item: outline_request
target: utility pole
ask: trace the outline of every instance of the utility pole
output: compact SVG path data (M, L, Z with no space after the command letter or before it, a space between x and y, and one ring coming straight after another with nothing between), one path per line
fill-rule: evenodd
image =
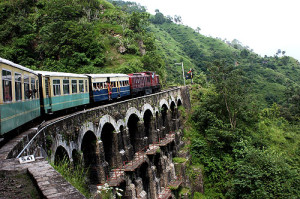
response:
M179 63L175 63L175 65L181 65L182 67L182 72L184 84L185 87L186 83L185 85L185 80L184 71L183 62Z
M192 68L190 68L191 74L191 84L193 84L193 73Z

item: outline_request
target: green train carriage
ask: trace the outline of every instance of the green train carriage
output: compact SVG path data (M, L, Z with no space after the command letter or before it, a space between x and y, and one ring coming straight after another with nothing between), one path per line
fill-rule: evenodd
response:
M40 108L40 102L38 88L39 83L38 78L38 74L32 70L2 58L0 58L1 81L0 82L0 116L1 120L0 125L1 132L0 133L1 136L15 129L40 116L41 115Z
M89 90L88 77L84 75L70 73L56 72L40 71L36 71L39 75L42 90L41 95L42 95L41 106L42 112L47 114L66 109L87 104L90 102L89 95Z

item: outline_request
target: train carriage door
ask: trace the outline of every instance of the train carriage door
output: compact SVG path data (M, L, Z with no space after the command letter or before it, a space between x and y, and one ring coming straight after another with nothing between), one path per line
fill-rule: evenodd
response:
M112 98L111 99L112 91L110 79L110 77L107 77L106 85L108 94L108 99L111 100Z
M119 77L116 81L116 85L118 93L118 98L122 97L121 96L121 92L120 83Z
M45 104L45 109L46 113L47 113L51 112L52 106L51 91L50 78L49 76L45 76L45 100L44 98L45 103L44 106Z

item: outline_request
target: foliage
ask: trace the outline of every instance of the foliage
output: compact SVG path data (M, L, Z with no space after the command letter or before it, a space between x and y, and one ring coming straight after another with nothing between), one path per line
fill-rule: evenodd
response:
M155 48L155 41L152 35L145 30L148 25L149 17L148 13L139 11L127 13L104 0L64 0L60 1L54 0L43 0L39 1L27 0L19 0L15 1L5 0L0 3L1 22L0 25L0 51L1 57L8 59L14 62L34 69L66 72L83 73L88 73L111 72L116 69L125 73L129 73L123 67L134 62L141 63L133 72L149 70L157 71L162 76L164 76L164 64Z
M235 129L231 128L230 121L227 119L226 106L223 101L222 92L217 92L217 86L210 85L206 88L195 86L193 87L192 96L193 112L190 119L191 129L194 133L189 133L190 145L193 165L198 164L204 164L204 176L205 192L204 197L213 198L297 198L300 190L298 186L300 177L299 176L299 127L288 123L283 117L280 117L280 106L274 104L269 108L253 111L249 106L245 106L242 112L241 122L237 125ZM220 82L222 86L226 85L226 79L221 78ZM244 95L243 99L247 102L248 95ZM236 92L236 90L228 90L230 94ZM219 75L225 75L221 71Z
M296 170L291 168L289 164L286 162L285 158L276 152L271 150L264 150L256 149L250 146L245 145L245 143L241 142L239 144L240 149L236 150L236 155L238 159L235 163L235 170L233 184L233 188L227 193L233 198L296 198L300 193L299 187L298 186L300 182L300 178Z
M70 164L70 162L66 159L61 160L58 164L50 163L53 168L57 171L69 182L76 188L87 198L91 197L90 196L89 189L85 180L85 175L86 177L87 173L84 168L80 165L76 166L73 168Z
M226 107L226 111L228 115L227 117L230 123L231 129L235 129L237 124L237 120L242 111L245 106L245 103L247 103L246 98L247 89L245 86L244 80L245 78L241 70L235 68L231 65L228 66L225 62L219 63L221 62L216 62L215 65L209 68L209 76L216 87L216 91L223 99L224 104L221 104L222 107Z
M187 161L187 159L180 157L174 157L173 160L174 163L183 163Z

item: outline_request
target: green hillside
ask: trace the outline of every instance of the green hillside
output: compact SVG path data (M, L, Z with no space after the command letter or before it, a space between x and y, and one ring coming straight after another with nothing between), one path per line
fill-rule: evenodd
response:
M228 65L231 65L241 69L245 72L245 76L250 80L252 91L257 97L263 106L271 105L275 102L280 104L284 103L284 96L285 92L291 85L295 86L299 86L300 82L300 65L298 61L288 56L276 57L261 57L248 49L241 47L230 45L218 39L203 36L191 28L189 27L178 24L167 22L161 24L155 24L149 27L154 34L157 40L158 49L162 52L166 65L166 69L172 71L176 70L178 73L171 73L171 76L168 76L168 81L180 82L179 76L180 74L180 67L174 65L174 63L183 61L187 72L191 68L195 68L195 75L203 72L207 74L208 73L207 69L212 66L214 62L222 60L224 62Z
M229 44L219 39L203 36L191 28L174 22L170 16L166 17L159 11L153 16L145 12L145 8L135 3L119 1L92 0L76 1L64 0L59 1L53 0L19 0L13 1L5 0L0 3L0 56L20 64L34 69L83 73L117 72L128 73L146 70L155 70L162 76L163 85L183 84L181 66L175 63L184 62L185 72L194 69L194 81L203 83L203 74L208 74L208 68L220 61L241 68L251 82L251 87L263 106L270 105L274 102L284 103L284 94L288 87L298 87L300 80L300 64L292 58L286 56L278 57L261 57L235 41Z
M19 64L35 69L67 72L86 73L115 72L128 73L146 70L150 70L157 71L160 75L164 76L164 66L163 62L155 48L155 39L146 29L149 23L149 14L137 12L131 14L122 11L106 1L102 0L59 0L41 0L37 1L29 0L19 0L13 1L5 0L0 2L0 56Z

